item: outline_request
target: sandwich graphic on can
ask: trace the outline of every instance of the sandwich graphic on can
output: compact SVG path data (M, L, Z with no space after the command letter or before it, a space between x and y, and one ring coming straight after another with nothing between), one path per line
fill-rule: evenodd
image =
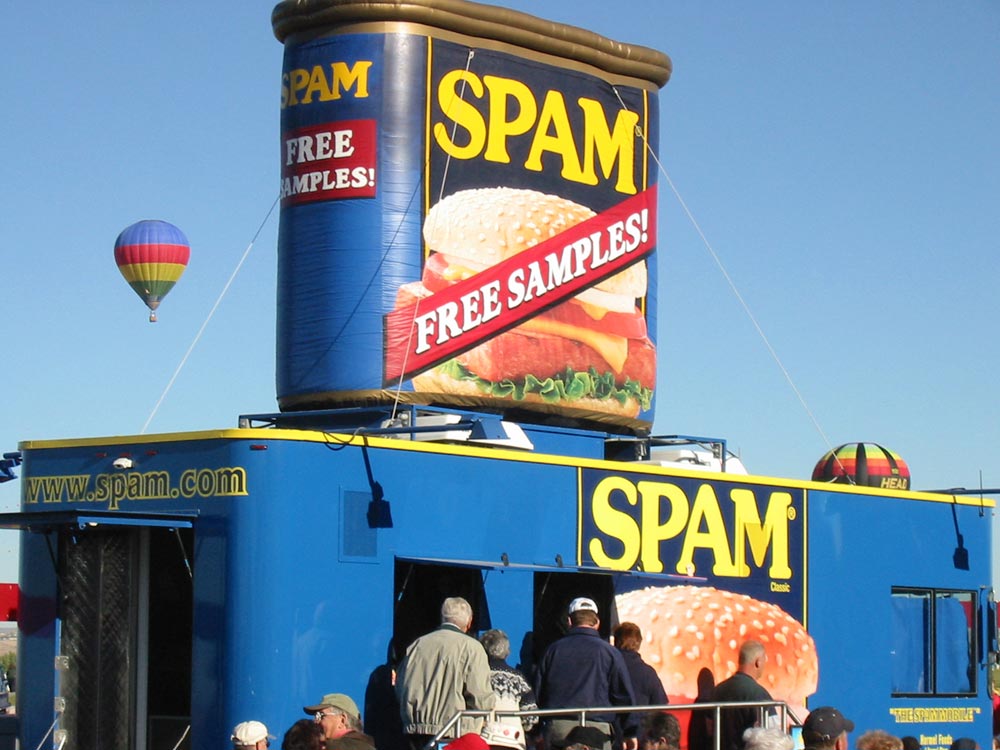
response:
M541 313L412 378L415 391L448 396L453 401L467 396L471 405L501 399L516 402L510 405L607 421L628 420L649 409L655 384L656 348L648 336L645 317L636 304L647 293L647 265L641 260ZM422 233L429 252L420 281L402 285L397 293L396 308L405 307L498 264L595 216L593 210L563 198L532 190L501 187L459 191L441 200L428 211Z

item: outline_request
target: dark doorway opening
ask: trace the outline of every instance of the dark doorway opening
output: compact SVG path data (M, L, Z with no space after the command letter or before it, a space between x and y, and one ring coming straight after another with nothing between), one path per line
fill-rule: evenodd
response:
M550 644L566 633L569 602L578 597L590 597L598 606L600 621L599 631L602 637L608 639L618 620L614 597L614 582L612 577L606 573L562 572L541 571L534 574L534 599L533 646L534 660L536 665Z
M190 747L190 740L187 735L191 713L191 668L193 609L193 531L189 528L176 530L157 528L149 530L149 592L147 693L148 737L147 750L172 750L183 736L182 748Z
M193 532L188 528L97 526L80 529L69 527L60 534L59 571L62 628L59 653L67 657L60 679L60 693L67 700L61 727L67 731L66 750L101 750L108 747L159 750L189 747L193 594Z
M413 562L397 560L395 568L395 601L393 647L397 659L401 659L410 644L420 636L437 628L440 624L440 611L442 602L449 597L461 597L467 600L473 609L473 622L469 632L474 634L492 627L483 584L482 570L477 568Z

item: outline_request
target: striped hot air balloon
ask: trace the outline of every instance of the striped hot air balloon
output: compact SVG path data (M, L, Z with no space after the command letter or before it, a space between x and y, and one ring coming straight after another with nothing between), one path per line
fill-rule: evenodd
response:
M815 466L812 476L812 480L819 481L906 490L910 489L910 471L905 461L896 453L875 443L858 442L844 444L826 453Z
M186 236L175 226L162 220L143 220L129 226L120 233L115 244L115 259L121 274L150 310L149 322L156 322L156 310L162 300L183 274L190 256L190 249Z

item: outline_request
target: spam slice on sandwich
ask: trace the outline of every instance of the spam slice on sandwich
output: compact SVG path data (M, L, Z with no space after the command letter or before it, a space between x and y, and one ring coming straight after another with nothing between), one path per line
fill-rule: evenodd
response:
M414 378L416 391L510 399L521 402L554 404L561 409L578 409L634 419L642 409L648 409L655 384L656 352L636 301L647 292L647 267L643 260L509 330ZM397 308L439 291L553 237L594 216L593 210L563 198L531 190L500 187L460 191L433 205L425 220L423 234L430 253L420 282L404 285L397 296Z

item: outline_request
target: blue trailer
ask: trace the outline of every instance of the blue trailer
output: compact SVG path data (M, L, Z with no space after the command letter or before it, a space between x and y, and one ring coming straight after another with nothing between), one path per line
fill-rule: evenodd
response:
M771 679L772 692L792 706L835 704L859 726L918 736L926 747L946 748L952 736L991 737L989 668L996 646L990 574L990 500L719 473L659 459L662 440L499 420L496 415L412 408L394 416L379 409L243 416L238 428L207 432L23 442L22 511L2 520L22 530L18 713L21 747L40 747L55 731L65 730L70 747L170 748L219 746L235 723L255 717L281 733L325 692L346 692L364 707L366 725L384 750L398 747L391 685L394 660L413 639L436 626L442 597L461 594L474 605L474 630L505 629L526 672L558 634L567 601L584 594L600 602L604 633L619 619L644 617L633 596L697 590L719 592L781 610L808 632L816 664L789 665ZM666 654L683 636L662 632L643 648L674 702L694 699L684 685L698 669L674 679ZM778 650L788 629L749 619L741 627ZM724 680L729 648L720 637L701 663ZM811 695L780 695L782 689L806 691L819 670Z

